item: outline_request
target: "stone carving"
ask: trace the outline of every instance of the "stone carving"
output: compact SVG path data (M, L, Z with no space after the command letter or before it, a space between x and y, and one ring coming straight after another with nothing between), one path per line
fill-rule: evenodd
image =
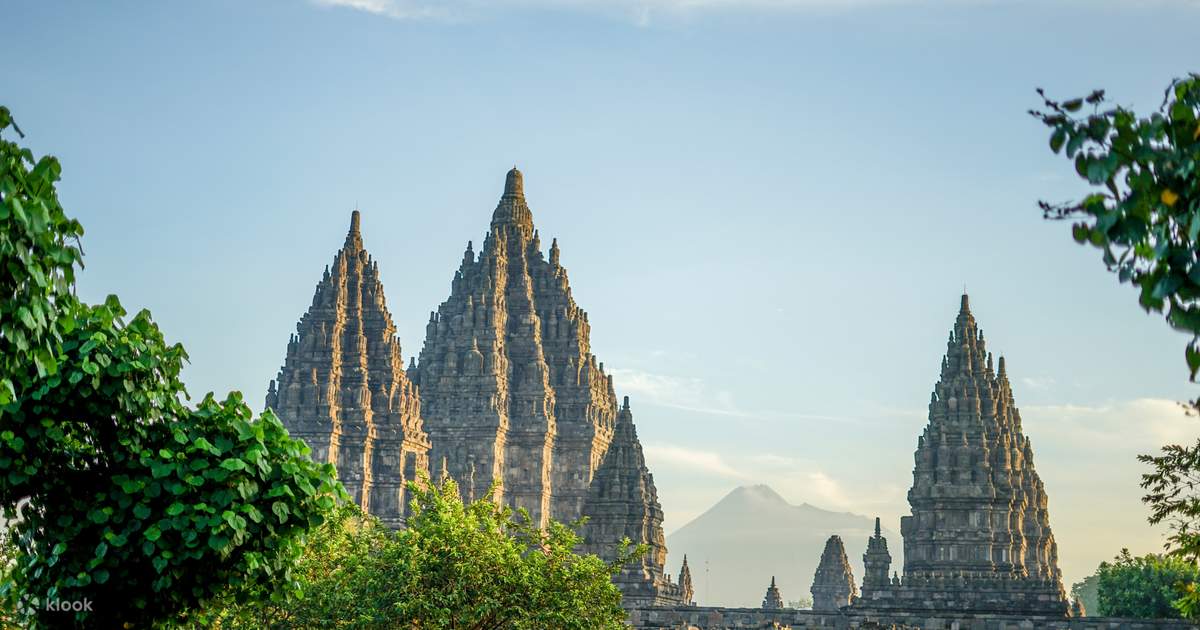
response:
M886 544L877 533L870 543L867 557L879 560L867 567L860 607L879 610L943 610L1067 617L1068 608L1057 560L1057 549L1049 524L1047 495L1034 467L1031 443L1023 432L1002 356L995 371L991 354L986 351L984 337L970 311L968 297L964 294L929 407L929 423L917 444L913 485L908 495L912 514L901 519L901 531L904 541L904 573L899 585L887 582Z
M1077 597L1072 600L1070 616L1077 618L1086 616L1086 610L1082 601Z
M834 611L851 604L857 596L857 587L840 536L834 535L828 539L819 564L816 570L811 590L812 598L812 609L816 611Z
M466 496L482 496L496 479L495 499L527 509L537 523L544 525L549 517L568 523L580 517L588 487L611 441L618 406L611 380L590 350L590 330L586 313L574 303L556 240L551 245L548 261L542 254L540 240L524 197L522 175L515 167L507 175L505 188L477 257L470 242L452 282L450 297L431 315L419 363L409 368L420 388L425 425L433 444L432 461L446 460L449 474L459 482Z
M356 209L344 244L317 286L311 306L297 324L297 333L289 338L285 362L268 389L265 406L274 410L294 437L302 438L311 448L314 461L335 463L339 479L355 502L393 528L402 526L406 512L405 483L428 471L429 440L422 427L419 394L404 372L400 344L385 300L377 263L365 252L360 232L360 214Z
M761 608L764 610L780 610L784 608L784 603L780 591L776 585L775 577L772 576L770 584L766 591Z
M664 570L667 552L662 527L663 516L652 475L646 467L643 451L637 436L627 396L618 414L612 441L592 481L583 509L589 519L582 531L584 542L580 551L595 554L608 561L613 560L623 539L628 538L636 543L643 542L649 546L648 552L638 561L625 566L613 580L623 592L625 604L629 606L678 604L690 601L690 595L685 596L686 588L690 588L690 570L684 565L681 569L679 584L671 583Z

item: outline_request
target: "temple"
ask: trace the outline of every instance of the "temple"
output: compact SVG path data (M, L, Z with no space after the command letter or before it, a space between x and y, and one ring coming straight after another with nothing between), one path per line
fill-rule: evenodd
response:
M834 534L827 541L814 577L811 589L812 599L812 609L816 611L835 611L850 604L856 599L858 592L850 565L840 536Z
M429 440L422 427L419 396L404 371L399 340L385 301L377 263L365 251L360 231L360 213L355 210L345 242L317 285L311 306L297 324L297 331L289 338L284 365L269 386L265 406L277 412L292 436L303 439L311 448L314 461L334 463L339 478L354 502L394 528L402 525L406 514L405 482L416 480L419 471L428 471Z
M455 479L466 501L485 497L527 510L534 523L544 527L550 519L571 523L586 515L591 519L584 536L586 549L612 560L623 537L650 547L650 553L616 577L628 605L690 605L693 595L690 571L684 562L676 584L666 572L661 507L634 428L628 398L619 410L612 379L591 351L588 316L574 301L556 240L545 255L524 194L522 173L514 168L509 173L478 256L470 242L451 283L450 296L431 314L419 360L404 368L395 328L386 307L378 266L363 248L358 210L353 213L345 243L319 282L313 302L289 341L284 365L268 389L266 405L279 415L292 435L307 441L316 461L331 462L353 500L394 528L405 522L405 483L423 477Z
M585 541L580 551L595 554L607 561L614 560L623 539L645 542L649 550L638 561L625 565L613 580L622 591L626 604L632 606L691 603L690 571L684 561L678 583L672 583L664 571L667 552L662 526L663 515L651 473L647 469L627 396L617 416L617 422L612 441L592 482L583 509L589 519L581 531Z
M1056 544L1049 524L1047 495L1033 464L1033 452L1029 438L1024 435L1002 356L994 370L992 355L986 351L984 337L971 312L965 294L941 364L941 375L930 400L928 425L918 440L912 486L908 494L912 514L901 519L904 554L903 576L898 583L886 579L890 557L878 529L868 545L866 574L859 606L876 610L965 611L1067 617L1068 603L1061 583Z
M775 576L772 576L770 584L767 589L761 607L764 610L782 610L785 606L781 593L776 584Z
M492 487L497 499L526 510L542 525L550 517L567 523L580 517L588 486L611 440L618 404L611 380L590 350L588 315L575 304L556 240L551 246L548 259L542 254L540 240L524 195L522 174L515 167L507 174L504 192L493 214L490 228L477 257L470 242L451 283L451 294L431 316L415 375L420 388L425 424L432 441L432 462L445 461L449 472L471 496L480 496Z

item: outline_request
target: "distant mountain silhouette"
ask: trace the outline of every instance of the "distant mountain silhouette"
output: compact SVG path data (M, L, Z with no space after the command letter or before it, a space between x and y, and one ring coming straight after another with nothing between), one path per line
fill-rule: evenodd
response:
M668 570L676 572L684 554L688 555L698 604L755 607L759 606L771 578L775 576L785 602L811 597L809 590L826 541L831 534L842 536L857 584L861 587L863 554L874 527L874 517L828 511L808 504L792 505L767 485L756 485L736 488L708 510L667 537L669 553ZM902 564L902 544L899 535L884 528L883 532L893 557L893 570L899 570Z

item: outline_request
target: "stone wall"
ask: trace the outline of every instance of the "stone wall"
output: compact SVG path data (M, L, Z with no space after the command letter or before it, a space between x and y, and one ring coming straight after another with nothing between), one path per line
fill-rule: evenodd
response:
M1197 628L1196 624L1178 620L1148 620L1090 617L1073 618L1013 616L989 614L975 615L940 614L936 615L897 612L880 615L861 611L821 612L794 609L768 610L754 608L684 607L634 608L630 613L630 625L640 630L725 630L758 629L795 630L813 628L831 629L876 628L942 630L1018 630L1037 629L1060 630L1155 630Z

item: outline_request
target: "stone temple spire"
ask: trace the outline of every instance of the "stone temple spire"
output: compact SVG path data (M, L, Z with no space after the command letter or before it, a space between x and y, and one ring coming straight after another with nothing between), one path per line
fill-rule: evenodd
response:
M688 606L694 605L694 590L692 577L686 554L685 553L683 560L677 582L682 591L681 598L682 604Z
M647 469L642 448L637 436L627 396L619 413L613 439L591 484L583 512L590 516L581 533L584 539L581 551L599 556L607 561L613 561L623 538L648 544L650 550L639 561L626 565L613 580L623 592L625 605L639 606L683 603L681 584L671 584L665 576L664 567L667 552L662 527L663 516L652 474Z
M770 584L766 592L762 603L761 608L765 610L779 610L783 609L785 605L780 592L776 584L775 576L772 576Z
M820 561L815 573L811 590L813 611L835 611L852 603L857 596L857 589L851 568L840 536L834 535L828 539Z
M912 486L908 494L912 514L901 519L901 530L904 541L904 574L901 586L875 598L864 582L865 607L917 607L1037 615L1066 616L1067 603L1058 566L1056 543L1050 529L1046 493L1034 466L1029 439L1024 435L1003 359L999 363L999 373L994 372L983 334L971 312L968 297L964 294L930 402L928 426L918 440Z
M335 463L339 478L355 503L393 527L402 526L405 514L404 484L428 469L427 452L430 444L422 426L419 396L414 385L406 377L394 324L386 304L377 266L364 249L360 229L360 213L355 210L345 242L318 284L310 307L297 324L297 332L289 340L284 364L268 388L266 406L277 413L291 434L308 442L314 461Z
M579 518L589 484L611 440L617 411L617 396L590 348L590 328L586 314L574 301L565 268L558 264L557 244L552 245L552 263L547 261L535 236L532 215L525 200L522 174L515 168L507 174L504 191L492 217L491 227L478 252L469 244L451 283L451 294L430 317L415 379L420 386L425 423L432 439L434 462L446 456L450 473L467 495L483 496L494 480L499 480L495 498L515 507L525 507L540 524L552 517L565 523Z
M874 535L868 539L867 549L863 557L864 567L863 590L863 598L873 598L873 591L888 588L891 584L889 573L892 560L886 538L882 535L880 518L876 516Z

